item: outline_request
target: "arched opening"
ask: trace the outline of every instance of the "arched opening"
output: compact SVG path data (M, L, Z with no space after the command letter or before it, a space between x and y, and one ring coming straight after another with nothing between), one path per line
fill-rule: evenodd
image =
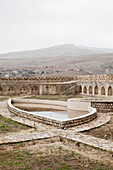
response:
M15 88L12 86L11 85L8 89L8 94L11 94L9 95L14 94L15 94Z
M89 94L92 94L92 86L89 86Z
M3 89L0 87L0 94L2 94Z
M108 91L108 96L112 96L112 88L113 87L109 86Z
M20 88L20 94L27 94L27 91L26 86L25 88L24 86Z
M86 94L87 94L87 87L85 85L84 88L83 92Z
M105 87L103 85L101 88L101 95L105 95Z
M37 86L35 86L31 88L32 95L33 94L38 94L38 90Z
M82 93L82 86L80 84L79 89L79 93Z
M98 86L95 86L94 90L94 94L97 95L98 95Z

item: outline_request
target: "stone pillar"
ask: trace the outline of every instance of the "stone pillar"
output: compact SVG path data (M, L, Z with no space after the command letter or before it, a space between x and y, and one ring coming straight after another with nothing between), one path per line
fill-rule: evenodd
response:
M31 87L28 87L27 90L27 94L31 95L32 94L31 89Z
M108 87L105 88L105 94L107 98L108 96Z
M15 94L18 95L20 94L20 89L18 85L15 89Z
M99 87L98 90L98 95L101 96L101 87Z
M95 96L95 89L94 88L96 87L92 86L92 95Z
M89 95L89 87L85 86L87 87L87 95Z
M39 85L39 95L42 95L43 89L43 85Z
M82 96L84 93L83 91L84 87L85 86L82 86Z

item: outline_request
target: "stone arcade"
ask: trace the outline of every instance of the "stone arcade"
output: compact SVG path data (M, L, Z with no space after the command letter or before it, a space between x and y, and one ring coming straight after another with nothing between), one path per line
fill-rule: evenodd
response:
M0 95L21 95L19 94L28 95L39 95L48 94L52 95L61 94L74 94L79 93L83 95L94 96L100 96L104 97L113 96L113 75L87 75L85 76L76 76L76 80L72 80L74 79L70 77L56 77L38 78L34 77L30 78L23 77L25 78L0 78Z
M79 93L83 94L83 95L98 96L96 97L100 96L104 97L113 96L113 75L89 75L85 76L77 76L76 78L76 82L79 86Z

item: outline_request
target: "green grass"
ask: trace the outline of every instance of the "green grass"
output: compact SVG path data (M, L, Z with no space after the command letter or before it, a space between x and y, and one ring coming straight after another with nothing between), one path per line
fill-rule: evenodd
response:
M27 126L16 122L11 119L6 118L0 115L0 133L14 132L22 129L25 130L23 129L27 129L30 127Z

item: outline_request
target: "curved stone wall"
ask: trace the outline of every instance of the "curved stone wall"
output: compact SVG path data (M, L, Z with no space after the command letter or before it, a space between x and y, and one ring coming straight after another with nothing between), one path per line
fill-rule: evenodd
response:
M87 102L88 103L89 102L94 109L95 107L97 111L101 113L108 113L113 112L113 100L112 99L100 98L81 98L83 99L79 99L83 102ZM82 110L82 107L81 108Z
M14 106L13 107L14 100L10 99L8 101L8 107L9 111L21 117L23 117L37 122L44 123L46 124L55 126L61 128L68 128L74 126L80 125L81 124L86 123L96 118L97 116L96 109L95 109L91 107L87 108L87 111L90 111L90 113L84 115L79 117L73 118L69 119L71 120L59 121L54 119L36 115L31 114L31 113L20 109ZM67 102L57 101L53 101L45 100L47 101L42 101L42 103L41 103L41 99L39 103L39 104L42 104L47 106L47 104L49 108L51 104L51 107L56 107L61 109L62 107L62 106L66 108L67 108ZM34 103L33 100L32 103ZM19 101L14 101L17 102ZM81 102L80 104L82 104ZM29 105L29 102L28 103Z

